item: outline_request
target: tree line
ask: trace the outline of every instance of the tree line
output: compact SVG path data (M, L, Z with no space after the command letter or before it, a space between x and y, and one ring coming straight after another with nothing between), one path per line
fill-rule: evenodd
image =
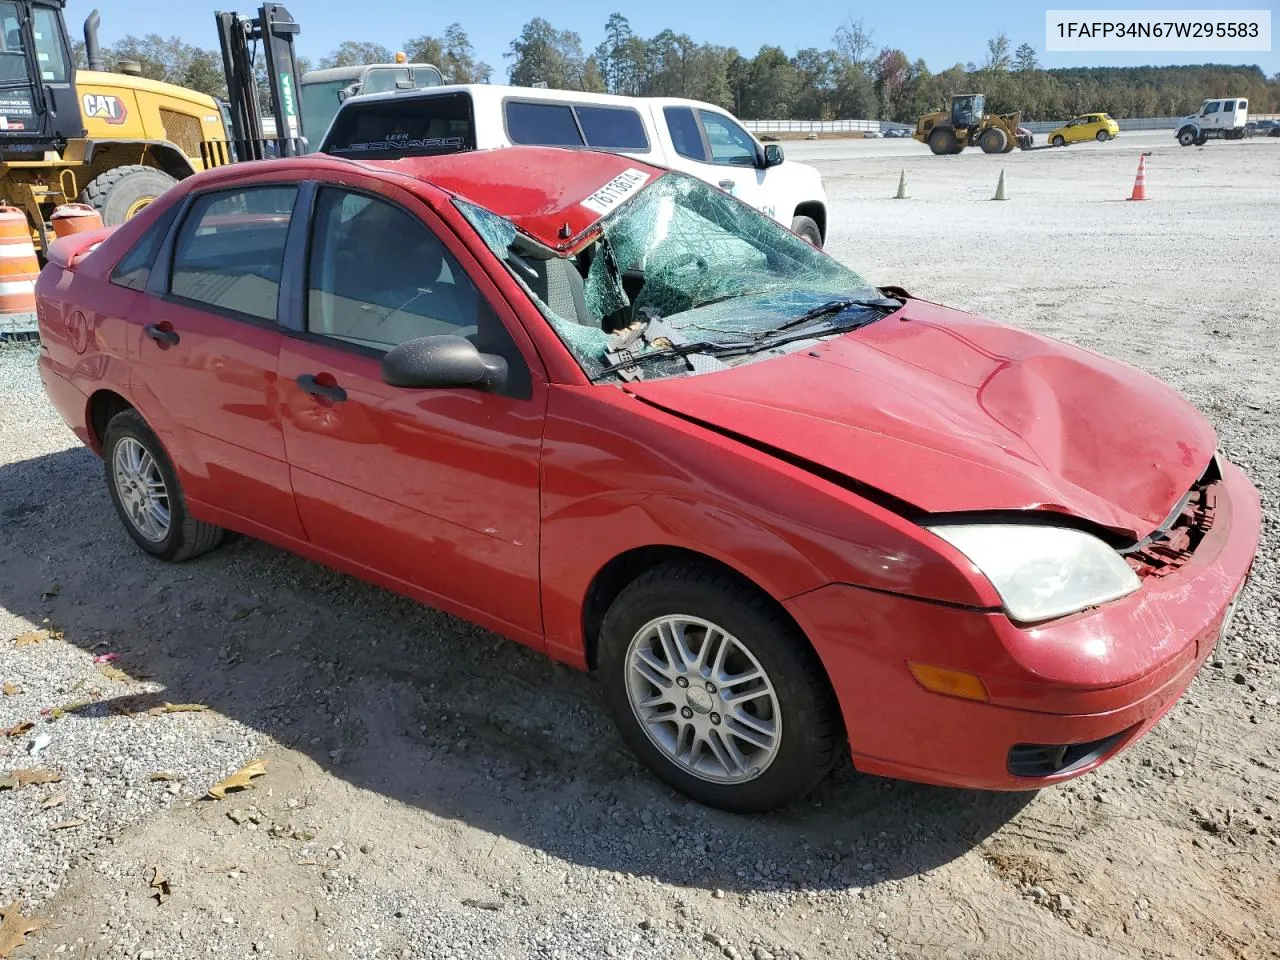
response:
M790 55L780 47L767 45L751 56L665 29L649 39L635 33L626 17L614 12L604 25L604 39L588 54L579 35L537 16L524 25L505 53L507 83L631 95L687 97L719 104L744 119L874 119L907 122L944 105L953 93L985 93L990 111L1021 111L1025 120L1057 120L1084 111L1105 111L1116 117L1186 115L1208 96L1248 97L1252 113L1280 112L1280 74L1268 78L1258 66L1205 65L1042 69L1036 49L1026 42L1016 47L1003 32L988 41L982 62L957 63L937 72L899 49L879 45L863 21L850 19L837 30L827 48L804 48ZM225 98L220 53L155 34L142 37L127 36L104 50L110 65L131 59L141 65L143 75ZM463 26L454 22L439 37L427 34L409 38L400 48L411 62L433 62L451 82L491 82L495 69L477 58ZM346 41L314 64L319 68L391 61L395 52L378 42ZM299 60L304 71L313 64ZM76 52L83 67L83 48Z

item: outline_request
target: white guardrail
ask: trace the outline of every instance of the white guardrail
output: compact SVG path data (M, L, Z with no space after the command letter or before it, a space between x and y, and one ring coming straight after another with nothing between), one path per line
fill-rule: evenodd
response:
M755 134L780 133L862 133L872 131L885 131L897 127L914 129L914 125L886 121L850 120L742 120L742 125ZM1172 130L1181 117L1157 117L1153 118L1132 118L1116 119L1121 130ZM1072 118L1068 117L1057 121L1024 121L1022 126L1036 134L1042 134L1058 128ZM1280 119L1280 114L1251 114L1250 120Z

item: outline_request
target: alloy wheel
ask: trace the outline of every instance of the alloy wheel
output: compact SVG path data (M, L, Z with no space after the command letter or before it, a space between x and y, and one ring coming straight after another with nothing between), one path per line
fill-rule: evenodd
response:
M112 458L113 474L117 493L126 515L137 532L148 541L156 543L163 542L170 532L171 518L169 494L158 464L146 447L136 439L126 436L116 444Z
M776 757L781 746L782 718L777 693L763 666L740 640L710 621L691 616L673 615L651 620L634 635L627 652L626 688L632 710L652 743L672 762L689 774L710 783L737 784L748 782L763 774Z

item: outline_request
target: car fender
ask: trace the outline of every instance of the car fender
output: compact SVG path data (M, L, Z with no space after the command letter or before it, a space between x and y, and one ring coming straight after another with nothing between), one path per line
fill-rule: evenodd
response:
M633 549L665 545L705 555L742 574L779 602L833 582L850 583L885 592L922 597L972 607L987 607L999 602L988 583L954 560L947 545L889 508L866 499L810 469L660 409L612 385L554 387L549 401L542 458L541 568L544 628L549 654L579 667L587 662L583 607L596 575L612 560Z
M789 228L796 209L805 204L818 203L825 209L829 207L821 173L813 166L784 158L783 163L769 170L766 182L769 186L764 204L768 208L763 211Z

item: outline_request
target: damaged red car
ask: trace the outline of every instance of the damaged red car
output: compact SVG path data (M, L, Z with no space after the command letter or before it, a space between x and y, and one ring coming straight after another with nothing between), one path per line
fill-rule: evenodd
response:
M898 287L877 287L735 198L699 180L605 153L532 147L409 157L376 143L360 161L315 155L239 165L190 177L121 227L57 241L38 283L42 383L69 426L104 460L106 483L125 530L146 553L183 561L215 548L227 529L264 540L470 620L576 667L595 670L622 738L659 777L696 800L740 812L770 809L804 795L845 752L867 773L973 788L1036 789L1088 772L1135 742L1176 702L1227 627L1259 542L1260 500L1250 480L1221 454L1206 418L1159 380L1094 353L926 301Z

